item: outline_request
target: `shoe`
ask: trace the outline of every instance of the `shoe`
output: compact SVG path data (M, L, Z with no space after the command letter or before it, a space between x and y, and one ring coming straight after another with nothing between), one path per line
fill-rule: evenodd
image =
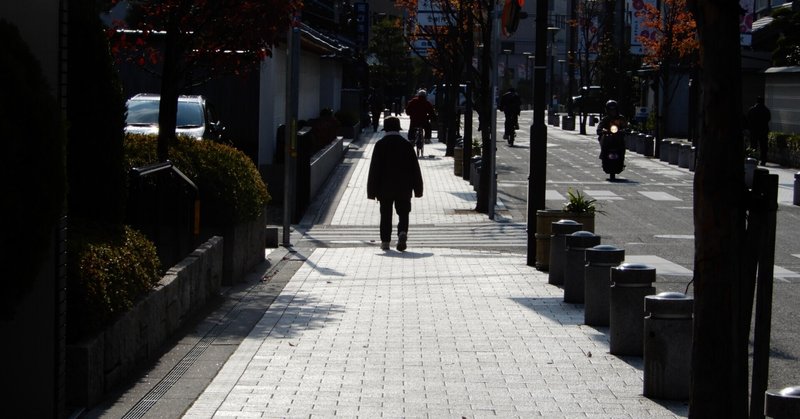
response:
M407 242L407 233L399 233L398 237L397 250L400 251L405 251L407 247L406 240Z
M389 250L390 246L390 242L386 241L382 242L381 243L381 250Z

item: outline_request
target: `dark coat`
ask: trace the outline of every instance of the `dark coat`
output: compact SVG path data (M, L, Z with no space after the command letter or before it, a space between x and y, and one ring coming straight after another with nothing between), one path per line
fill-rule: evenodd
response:
M423 182L420 167L412 144L399 134L388 134L376 143L373 152L368 176L367 193L369 199L410 199L413 191L416 197L421 197L423 193Z

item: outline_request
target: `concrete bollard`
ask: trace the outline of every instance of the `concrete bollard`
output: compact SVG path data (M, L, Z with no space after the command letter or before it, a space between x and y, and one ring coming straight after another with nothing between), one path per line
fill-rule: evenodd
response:
M680 141L673 141L671 146L669 150L668 163L674 165L678 165L678 160L681 143Z
M660 149L659 160L661 161L668 162L669 160L670 149L672 148L672 141L668 139L663 139L660 144Z
M564 302L584 304L585 258L586 249L600 244L601 237L588 231L578 231L565 236L566 254L564 272Z
M566 235L583 230L583 224L573 220L563 219L556 222L551 223L550 255L549 259L548 280L548 284L560 286L564 284L564 270L566 255Z
M649 157L653 157L654 155L654 148L655 140L654 136L650 135L646 135L644 140L645 144L644 156Z
M690 165L691 151L692 145L688 143L685 143L680 146L678 158L678 165L679 167L688 169Z
M794 386L785 388L781 390L770 389L765 392L765 400L764 413L766 417L774 419L794 419L800 417L800 386Z
M637 136L637 140L636 145L635 152L644 156L646 144L646 140L647 136L646 135L644 136Z
M611 274L611 268L619 265L624 259L624 250L610 245L598 245L586 250L586 258L584 296L584 324L592 326L609 326L609 317Z
M800 205L800 172L799 172L794 175L794 180L793 201L793 205Z
M753 185L754 174L757 167L757 159L751 157L747 157L744 164L745 176L745 181L747 189L752 189Z
M644 342L643 359L644 363L643 380L643 396L656 399L688 400L690 395L693 315L693 298L677 292L665 292L657 295L645 297Z
M610 309L609 316L610 340L610 353L617 355L628 355L643 356L644 299L646 296L655 294L655 289L652 285L656 278L656 269L648 265L627 263L611 269Z

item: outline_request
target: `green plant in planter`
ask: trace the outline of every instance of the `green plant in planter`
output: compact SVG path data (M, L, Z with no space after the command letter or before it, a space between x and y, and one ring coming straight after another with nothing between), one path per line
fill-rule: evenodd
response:
M598 205L596 200L588 197L579 190L574 190L570 187L567 192L568 200L564 205L563 209L565 212L593 214L598 213L604 213L597 208Z
M482 148L482 141L479 137L474 137L472 140L472 156L481 156Z

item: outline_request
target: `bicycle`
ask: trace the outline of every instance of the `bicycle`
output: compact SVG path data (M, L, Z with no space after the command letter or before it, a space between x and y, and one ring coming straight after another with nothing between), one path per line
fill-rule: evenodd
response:
M417 157L419 158L423 157L424 153L424 146L425 140L424 135L424 131L422 127L416 127L411 130L410 137L410 141L416 148L417 153Z

